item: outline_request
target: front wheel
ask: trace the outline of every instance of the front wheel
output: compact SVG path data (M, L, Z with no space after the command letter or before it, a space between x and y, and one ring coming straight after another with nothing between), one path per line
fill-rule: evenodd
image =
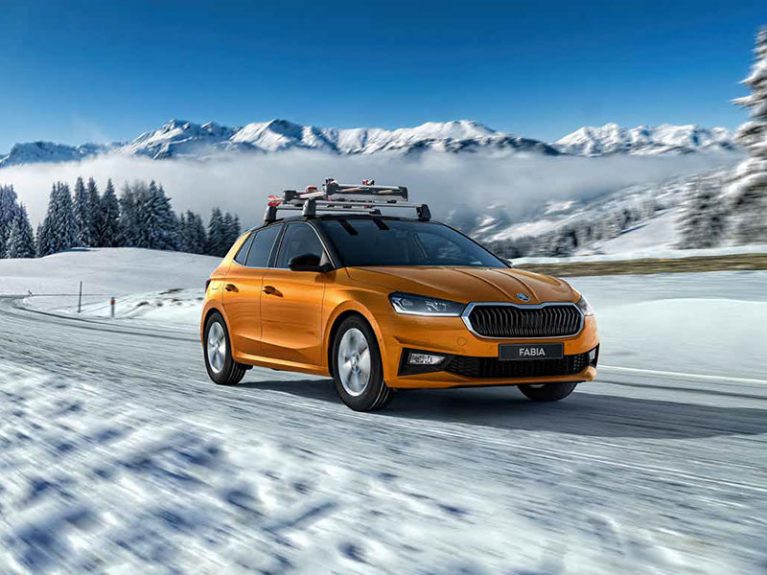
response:
M352 316L343 321L334 338L332 354L334 383L338 394L347 406L356 411L373 411L383 408L391 399L392 391L384 381L380 354L375 335L369 325L360 317Z
M534 401L549 402L558 401L565 398L570 395L577 385L577 383L563 382L556 383L536 384L527 384L518 386L521 392L528 398Z
M224 319L219 313L215 311L207 320L204 332L204 356L206 368L210 379L221 385L233 385L241 382L247 368L235 362L232 356L229 334Z

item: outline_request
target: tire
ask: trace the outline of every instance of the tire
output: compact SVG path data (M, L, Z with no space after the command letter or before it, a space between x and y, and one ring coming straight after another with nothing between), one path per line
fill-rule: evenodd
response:
M334 338L331 357L336 391L343 402L353 410L365 412L379 410L388 404L392 397L392 390L384 382L382 365L378 343L373 331L365 320L358 316L350 316L342 322Z
M220 385L235 385L243 379L247 367L234 361L231 352L230 339L224 318L217 312L213 312L206 322L204 333L203 352L206 368L210 379ZM213 352L210 346L218 340L218 353Z
M550 402L562 400L571 394L576 387L578 383L562 382L557 383L518 385L520 391L528 398L534 401L545 402Z

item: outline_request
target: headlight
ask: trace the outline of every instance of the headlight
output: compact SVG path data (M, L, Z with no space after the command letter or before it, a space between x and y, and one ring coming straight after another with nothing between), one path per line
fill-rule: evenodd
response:
M586 316L594 315L594 310L585 298L582 295L576 304L578 308L582 311L585 317Z
M396 312L403 314L430 316L460 316L466 306L460 303L434 298L402 293L394 293L389 296L390 301Z

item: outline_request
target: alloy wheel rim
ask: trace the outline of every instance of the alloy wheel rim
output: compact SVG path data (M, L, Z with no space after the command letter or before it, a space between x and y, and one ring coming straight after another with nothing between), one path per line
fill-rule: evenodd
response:
M367 387L370 379L371 369L371 361L369 344L364 334L358 328L351 328L345 332L339 344L337 361L339 378L344 389L348 394L355 397L361 395Z
M211 326L208 332L207 345L207 356L209 365L214 373L220 373L223 369L226 356L226 340L224 330L220 323L214 322Z

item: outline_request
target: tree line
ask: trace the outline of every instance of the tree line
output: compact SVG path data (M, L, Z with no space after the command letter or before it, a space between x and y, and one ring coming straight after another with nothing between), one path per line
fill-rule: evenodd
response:
M19 202L13 186L0 186L0 258L22 258L41 257L78 247L134 247L185 252L223 257L240 234L241 228L238 216L213 207L207 226L200 215L190 210L176 215L162 185L154 181L125 183L118 198L110 178L101 194L94 179L78 177L72 190L66 182L57 182L53 184L45 217L34 234L25 206Z

